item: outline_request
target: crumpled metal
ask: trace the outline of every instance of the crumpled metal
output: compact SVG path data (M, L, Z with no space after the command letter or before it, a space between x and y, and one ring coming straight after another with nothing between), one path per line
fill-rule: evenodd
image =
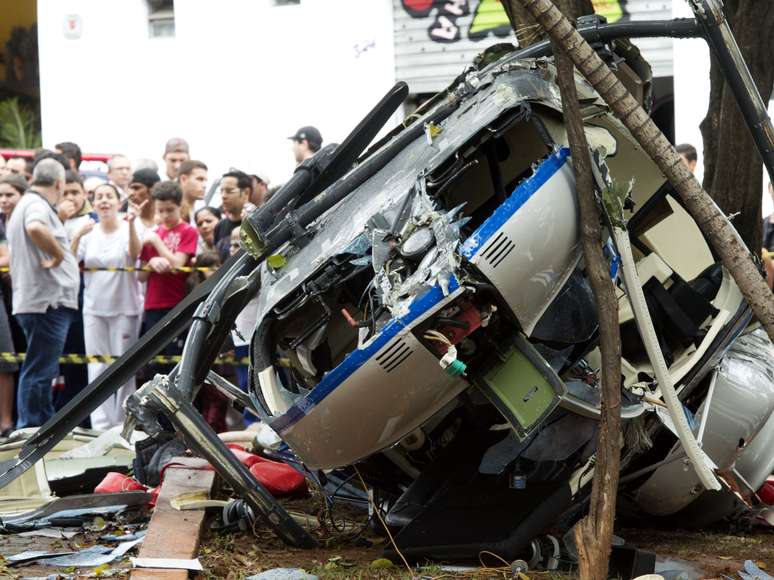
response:
M401 233L402 239L406 239L419 228L428 227L432 230L436 245L429 251L413 273L404 278L389 271L387 263L376 275L376 282L382 296L382 302L389 310L393 317L400 317L406 314L414 299L430 288L438 285L447 296L451 277L459 268L461 259L457 251L461 237L461 228L468 222L469 218L456 219L464 206L460 205L447 212L439 211L425 190L424 182L420 181L417 187L418 194L413 199L410 217ZM374 253L374 267L378 263Z

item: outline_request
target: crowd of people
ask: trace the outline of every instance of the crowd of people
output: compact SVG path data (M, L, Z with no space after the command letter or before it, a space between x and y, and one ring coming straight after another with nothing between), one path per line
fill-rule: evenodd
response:
M40 426L107 368L108 361L59 366L62 354L120 356L182 300L186 294L240 248L239 227L244 216L267 200L273 191L266 175L233 169L220 176L217 202L205 199L210 176L205 162L191 158L187 141L176 137L165 144L161 178L157 164L147 158L132 163L128 157L116 154L108 160L105 174L81 174L82 154L77 144L63 141L52 150L39 150L33 159L0 157L0 268L8 268L1 287L5 307L0 309L0 365L0 438L17 429ZM90 427L103 431L123 424L125 399L137 388L137 378L133 377L90 415ZM323 140L316 127L302 127L290 138L296 163L302 162L320 150ZM204 389L196 402L215 430L225 430L226 402L212 389ZM241 333L235 333L233 348L237 356L243 356L247 349ZM163 355L180 355L184 336L166 346ZM246 388L247 372L238 366L233 372L241 387ZM188 266L209 269L192 274L180 270ZM155 365L147 370L146 377L162 369ZM16 361L15 353L26 353L21 364ZM250 323L242 316L237 325Z

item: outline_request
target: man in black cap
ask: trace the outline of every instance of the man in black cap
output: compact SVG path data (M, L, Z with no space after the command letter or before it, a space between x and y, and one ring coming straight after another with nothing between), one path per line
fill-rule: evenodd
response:
M293 141L292 148L296 163L299 164L311 157L321 148L323 139L318 129L312 126L303 126L293 135L288 138Z
M141 239L145 231L155 227L155 211L151 191L154 185L160 181L157 172L151 169L139 169L134 172L130 181L128 189L128 198L129 204L139 209L139 219L134 220L134 224Z

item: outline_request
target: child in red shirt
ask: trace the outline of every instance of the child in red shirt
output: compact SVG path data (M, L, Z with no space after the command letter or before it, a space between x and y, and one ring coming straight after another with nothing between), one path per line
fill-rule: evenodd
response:
M198 233L196 229L181 220L182 191L177 183L172 181L165 181L156 184L152 190L158 225L152 230L146 232L140 257L142 265L150 268L152 272L140 272L138 276L141 281L147 281L144 309L143 333L147 332L184 298L186 291L186 279L188 274L181 272L173 272L173 269L187 266L197 250ZM162 354L173 355L182 353L182 340L179 338L164 349Z

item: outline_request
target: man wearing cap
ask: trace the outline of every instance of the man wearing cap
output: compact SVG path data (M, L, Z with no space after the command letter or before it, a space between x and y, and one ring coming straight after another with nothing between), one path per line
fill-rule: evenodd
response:
M151 196L151 190L155 184L160 181L158 174L151 169L139 169L134 172L130 181L128 189L128 201L133 206L139 208L139 219L135 219L134 222L138 235L141 239L145 231L155 227L155 210L153 200Z
M185 161L190 160L189 147L187 141L181 138L173 138L167 141L163 158L166 166L166 175L168 180L176 180L178 176L180 165Z
M293 141L292 148L296 163L299 164L311 157L321 148L323 139L318 129L312 126L303 126L293 135L288 138Z

